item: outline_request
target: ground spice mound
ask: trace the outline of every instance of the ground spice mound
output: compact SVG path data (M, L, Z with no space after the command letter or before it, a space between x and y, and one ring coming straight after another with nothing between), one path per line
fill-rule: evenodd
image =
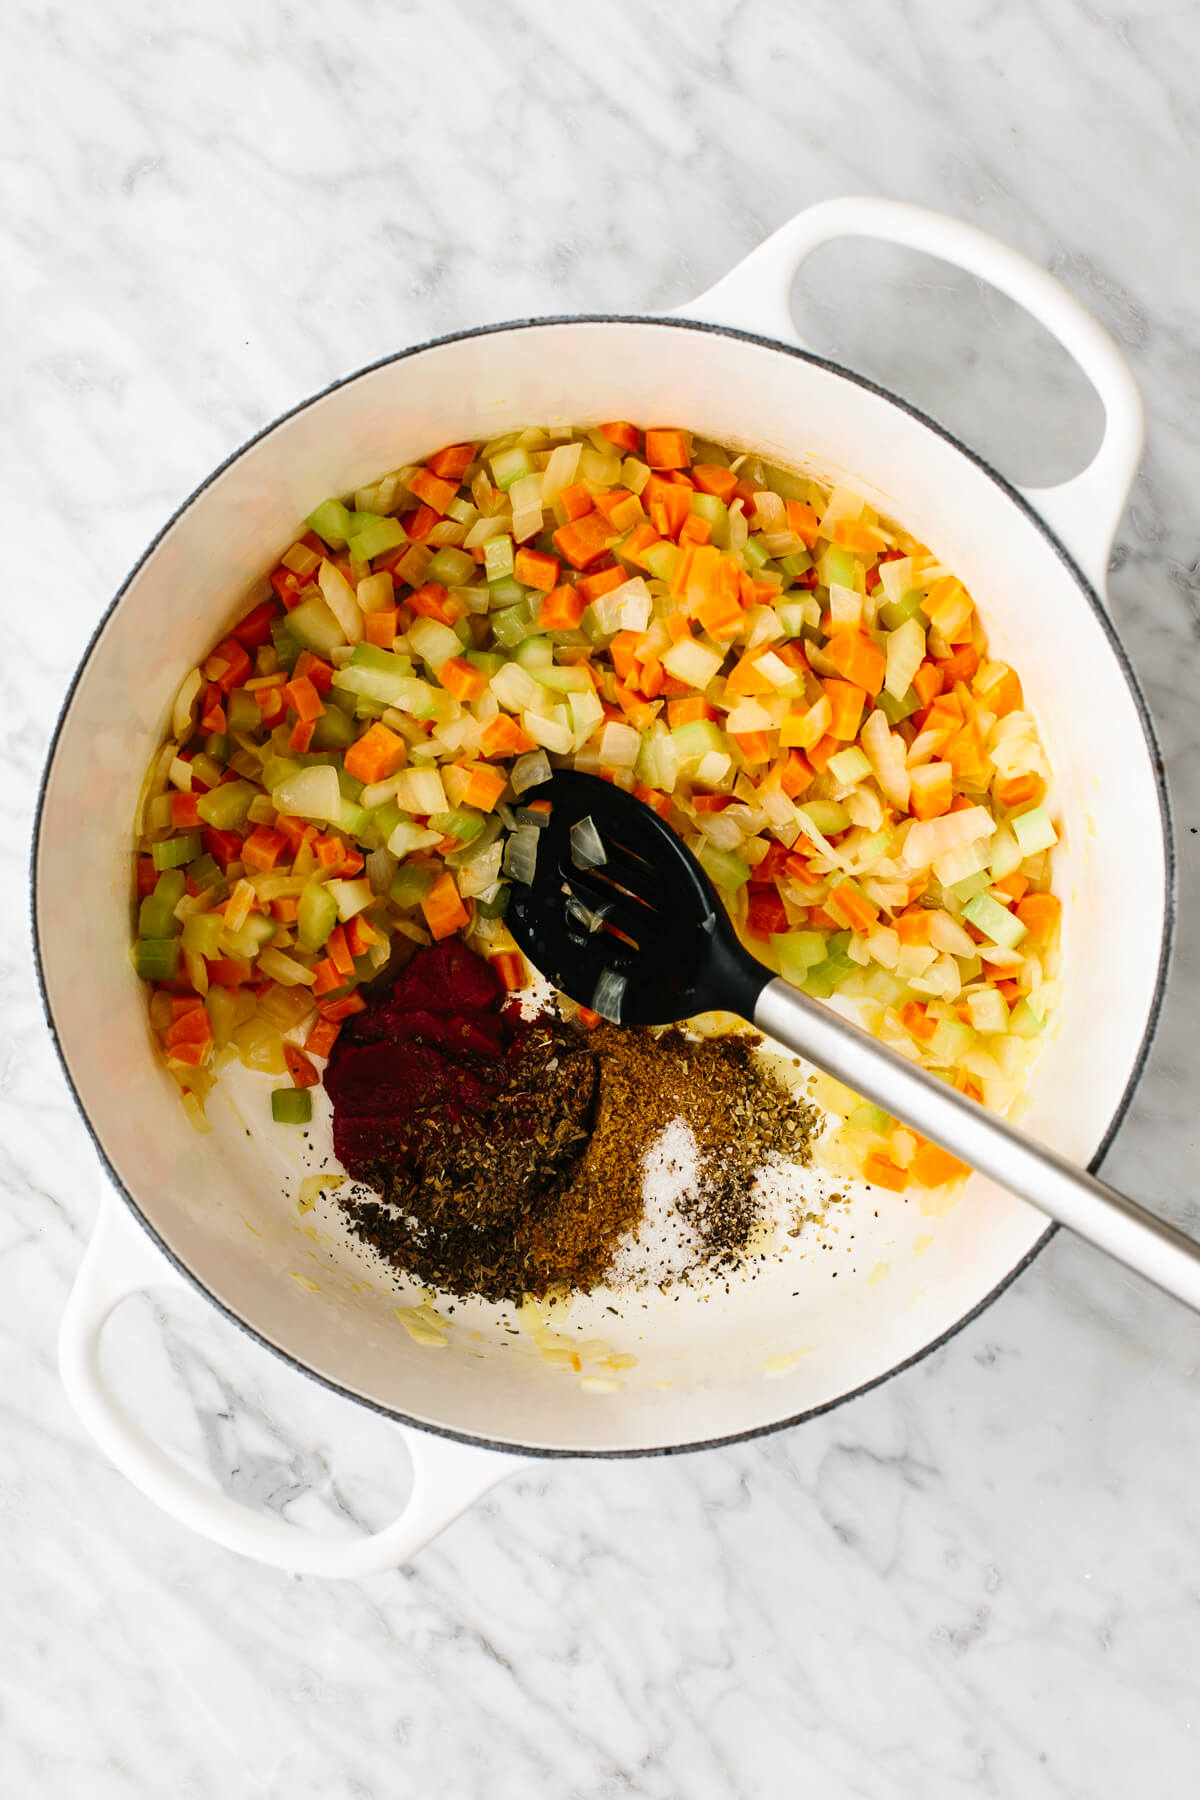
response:
M338 1195L349 1226L393 1266L449 1293L500 1301L599 1284L644 1217L646 1155L668 1127L683 1127L697 1148L694 1176L676 1207L695 1241L694 1268L729 1269L744 1256L761 1215L755 1179L772 1157L805 1162L818 1115L790 1095L756 1060L749 1035L691 1041L679 1033L603 1025L589 1033L548 1011L526 1019L506 997L490 967L456 939L415 956L389 993L353 1019L337 1043L324 1081L334 1103L334 1150L358 1185Z

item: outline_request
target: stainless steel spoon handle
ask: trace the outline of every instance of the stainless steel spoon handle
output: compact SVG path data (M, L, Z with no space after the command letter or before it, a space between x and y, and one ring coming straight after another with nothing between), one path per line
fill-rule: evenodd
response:
M1192 1307L1200 1312L1200 1245L1141 1207L890 1049L857 1026L776 978L765 985L754 1009L754 1024L905 1124Z

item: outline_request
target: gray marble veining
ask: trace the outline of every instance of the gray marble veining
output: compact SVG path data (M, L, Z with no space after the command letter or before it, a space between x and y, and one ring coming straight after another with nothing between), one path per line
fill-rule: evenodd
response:
M538 1465L499 1490L408 1568L361 1584L325 1585L250 1567L187 1537L137 1497L84 1439L56 1382L54 1331L95 1212L96 1174L41 1027L27 951L25 853L37 773L66 679L111 592L171 508L239 441L295 399L398 345L477 321L542 311L664 309L693 295L804 202L841 192L892 193L968 217L1055 268L1119 338L1147 394L1150 447L1114 556L1113 609L1157 714L1179 814L1182 922L1168 1008L1145 1082L1107 1165L1114 1180L1196 1230L1199 760L1194 696L1200 671L1197 162L1200 23L1187 7L1076 1L817 7L784 0L615 0L600 10L546 0L233 4L77 7L10 0L0 72L0 466L7 503L0 722L0 1349L0 1789L17 1800L459 1795L716 1800L809 1792L833 1800L1186 1796L1200 1780L1199 1322L1061 1235L1019 1285L941 1352L890 1385L796 1433L673 1462ZM201 1305L133 1303L110 1328L112 1378L164 1440L244 1497L306 1518L381 1523L405 1479L388 1427L293 1376ZM1081 460L1098 422L1083 384L1007 306L919 260L842 246L809 265L796 304L810 338L932 408L1021 479L1052 480Z

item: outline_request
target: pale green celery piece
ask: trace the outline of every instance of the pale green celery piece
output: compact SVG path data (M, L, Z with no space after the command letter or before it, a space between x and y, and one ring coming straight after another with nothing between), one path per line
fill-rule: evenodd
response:
M848 828L851 823L849 810L840 802L816 800L802 803L799 808L810 820L822 835L828 838Z
M876 696L875 704L882 710L892 726L910 716L920 708L921 702L915 691L911 686L900 699L896 699L884 689Z
M1009 824L1017 840L1023 858L1031 857L1053 847L1058 841L1057 832L1044 807L1038 806L1010 819Z
M350 540L350 553L361 561L368 562L407 542L407 534L397 518L355 514L353 520L363 519L365 523L357 524Z
M844 1121L847 1129L886 1137L890 1135L893 1124L892 1118L884 1110L873 1104L864 1102L854 1109Z
M329 707L315 722L312 744L322 750L346 750L355 741L358 734L354 719L338 706Z
M276 620L271 627L271 636L280 668L285 672L290 673L299 657L303 647L290 631L284 621Z
M718 524L727 522L728 510L724 502L717 496L696 491L690 497L690 513L707 521L714 531Z
M447 587L458 587L470 584L475 578L476 564L468 552L453 546L445 546L436 551L425 571L424 580L441 584Z
M861 591L862 565L850 551L841 547L829 546L822 555L818 565L822 581L825 586L836 584Z
M225 783L200 796L197 802L197 812L204 822L215 829L229 830L243 823L258 789L245 780Z
M767 488L786 500L807 501L810 489L810 485L807 479L789 471L766 463L764 467Z
M549 667L553 665L554 647L548 638L538 635L533 635L526 638L517 646L514 659L524 668L529 669Z
M181 939L184 950L211 959L219 956L218 941L224 929L224 920L221 914L211 912L192 915L184 924Z
M538 666L537 679L552 691L566 693L572 692L581 693L594 691L594 684L586 668L550 664ZM518 657L520 649L525 646L518 646Z
M975 1041L976 1034L971 1027L958 1020L940 1020L929 1042L929 1049L935 1060L948 1067L958 1063Z
M236 991L219 985L211 986L204 1002L213 1030L215 1049L222 1049L229 1041L237 1020L239 1001Z
M708 875L718 887L729 893L735 893L748 881L750 872L744 860L732 852L724 851L709 843L703 843L698 852L698 859Z
M770 560L770 555L760 536L752 535L747 541L743 551L743 558L751 574L757 574Z
M204 891L222 881L223 875L219 865L211 855L206 853L187 866L186 871L187 876L199 890Z
M484 565L486 578L489 584L512 576L514 568L514 545L511 536L503 533L486 540L483 547L485 560Z
M335 499L329 499L320 504L306 522L308 526L329 545L339 548L346 544L352 532L351 514L342 501Z
M291 610L287 617L287 631L303 647L324 655L346 642L345 633L325 601L320 595L314 595Z
M532 631L532 613L528 603L522 602L491 614L492 633L496 641L508 648L515 648Z
M311 1089L292 1087L275 1088L271 1094L271 1109L273 1122L304 1124L311 1122L312 1106Z
M493 613L525 601L527 597L527 589L513 578L506 576L488 584L488 609Z
M138 936L143 939L168 939L179 935L180 925L173 912L186 890L186 882L181 868L177 866L166 869L160 874L153 892L142 899L139 907Z
M382 673L411 678L413 672L413 664L410 657L394 651L390 651L363 641L353 647L349 661L349 667L363 667Z
M504 664L507 659L497 652L473 650L467 651L465 660L473 666L485 672L490 676L495 674Z
M491 459L492 477L495 486L506 491L519 479L534 472L533 462L527 450L519 447L497 452Z
M176 980L179 974L181 954L179 938L146 939L135 940L131 954L134 968L139 977L145 980L167 982Z
M484 829L484 815L472 808L460 807L430 817L429 829L456 840L461 845L473 842Z
M647 570L656 579L669 582L674 574L681 552L677 545L664 540L650 546L644 553L643 557Z
M298 773L304 765L300 760L278 756L273 756L266 761L263 768L263 784L270 792Z
M826 941L820 932L804 929L800 929L771 935L771 942L778 958L779 970L785 979L797 986L802 985L808 970L817 966L826 957Z
M946 890L964 908L988 887L993 883L990 870L985 869L952 885Z
M729 744L724 734L713 720L697 720L675 727L670 733L678 758L683 761L697 761L710 752L725 754L729 753Z
M335 822L338 828L351 838L356 838L367 823L371 815L367 810L349 800L343 800L341 811L338 818Z
M202 847L200 834L192 832L153 845L151 853L155 869L160 871L177 868L189 863L199 856Z
M226 704L228 726L231 732L249 733L257 730L261 723L261 713L255 694L243 688L236 688L229 694Z
M310 882L301 893L298 905L297 936L304 949L314 953L323 946L337 921L337 904L325 885Z
M427 864L405 862L401 866L390 887L389 896L392 902L403 911L416 906L429 891L435 878L433 868Z
M980 930L995 943L1004 949L1014 949L1027 934L1027 928L1014 914L984 891L973 897L963 910L963 917Z

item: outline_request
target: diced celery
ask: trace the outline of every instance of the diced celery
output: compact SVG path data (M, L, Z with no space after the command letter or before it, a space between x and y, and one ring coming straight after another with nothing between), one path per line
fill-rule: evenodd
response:
M438 620L426 617L418 617L410 627L407 635L414 654L436 671L443 663L461 653L462 644L454 630Z
M268 790L272 791L284 782L299 774L304 765L299 759L277 756L268 759L263 768L263 783Z
M174 910L186 891L185 877L180 867L173 867L162 871L152 893L143 898L139 907L138 936L143 939L170 939L180 934L180 922L174 918Z
M775 465L763 464L766 483L769 489L785 499L807 501L810 493L810 484L806 478Z
M983 869L949 886L946 890L963 908L991 884L993 879L988 869Z
M671 739L678 758L681 762L698 761L711 752L727 754L729 750L728 740L713 720L697 720L675 727L671 732Z
M205 1005L213 1030L215 1048L222 1049L227 1044L238 1021L240 1002L236 992L223 986L213 985L205 998Z
M489 896L481 895L476 898L476 910L479 917L489 919L504 917L511 895L511 885L505 881L497 884Z
M728 512L726 504L717 496L696 491L691 494L690 501L690 513L704 520L714 529L727 520Z
M317 593L300 603L287 615L287 628L292 637L304 648L324 654L346 643L346 633L325 600Z
M1009 1019L1008 1029L1011 1035L1027 1039L1042 1035L1045 1025L1045 1020L1041 1013L1031 1002L1030 997L1022 997L1013 1009Z
M514 648L528 636L532 628L532 612L528 602L522 602L492 614L490 620L493 636L497 642L508 648Z
M277 927L275 921L260 914L252 914L237 931L224 930L223 937L232 954L240 960L251 961L266 942L276 935Z
M851 823L850 813L844 805L839 802L816 800L802 803L799 809L827 839L847 829Z
M741 857L731 852L722 850L706 841L698 850L698 859L712 881L727 893L736 893L749 879L749 868Z
M248 781L226 782L200 796L197 802L197 813L206 824L220 830L229 830L243 823L258 790Z
M298 659L303 647L298 638L292 634L286 621L275 621L271 627L271 635L277 658L281 669L286 672L290 672Z
M155 844L151 848L154 868L159 871L177 868L192 861L199 856L202 847L200 835L195 831Z
M203 891L219 883L223 878L222 872L214 857L206 853L186 866L186 876L199 890Z
M664 540L650 546L643 554L643 559L647 569L654 578L669 582L673 576L681 554L679 546Z
M527 599L528 591L523 585L510 576L504 576L488 583L488 608L493 613L518 604Z
M389 651L363 641L353 647L348 666L355 668L364 668L399 678L411 678L414 672L411 658L393 651Z
M134 942L132 957L134 968L140 978L153 981L174 981L179 975L181 952L180 940L176 938L164 938L144 940L140 938Z
M183 949L210 959L219 956L218 941L224 929L224 920L221 914L213 912L193 914L184 924L182 934Z
M506 491L518 480L533 472L533 463L528 451L518 446L510 449L498 452L491 457L492 478L495 486Z
M401 866L389 889L389 899L401 909L408 909L417 905L429 891L435 878L433 869L427 865L409 862Z
M910 686L901 698L897 699L884 689L876 696L875 704L882 710L892 726L910 716L920 708L921 702L915 690Z
M554 692L583 694L594 692L594 684L586 668L582 667L551 665L539 665L537 669L537 680L545 687ZM524 646L518 646L518 655Z
M1003 948L1012 949L1027 935L1027 928L1013 913L985 892L980 892L964 907L963 917L980 930L995 943Z
M890 630L896 629L907 620L918 615L925 597L924 589L910 588L904 592L898 601L886 601L879 607L877 617L879 623Z
M368 810L344 798L339 814L330 821L349 837L357 838L362 830L366 828L371 816Z
M743 557L751 574L756 574L766 564L770 561L770 553L760 536L750 536L743 550Z
M892 1117L876 1105L864 1102L855 1108L844 1121L846 1129L885 1137L890 1135L893 1123Z
M429 817L429 829L445 837L455 838L460 845L472 842L478 837L484 826L484 814L467 807L459 807Z
M350 553L360 561L367 562L407 542L407 535L400 521L396 518L354 514L351 519L355 527L350 542ZM365 522L361 524L355 523L361 518Z
M843 972L840 966L827 959L807 969L804 974L802 984L805 992L811 997L825 1000L831 996Z
M231 732L249 733L257 730L261 722L261 715L259 705L254 693L242 688L235 688L229 695L226 704L228 726Z
M297 935L302 948L314 952L323 946L337 921L337 908L335 899L324 884L310 882L303 890L299 898L297 918Z
M504 664L506 658L497 652L474 651L467 651L465 659L469 664L483 671L490 677L496 673Z
M803 602L791 601L784 601L775 606L775 614L788 637L796 638L802 635L807 624L806 609Z
M511 535L500 534L486 540L484 544L484 566L486 578L489 583L513 576L514 566L514 545Z
M321 503L308 518L307 525L328 544L336 548L344 547L352 532L351 514L343 502L337 499L330 499Z
M819 563L821 579L825 586L839 585L858 590L862 572L861 565L852 552L844 548L831 546L824 551Z
M791 553L779 559L779 565L783 572L793 581L807 573L812 566L812 556L805 548Z
M1044 807L1038 806L1012 818L1009 822L1017 840L1023 858L1030 857L1053 847L1058 842L1058 834Z
M809 971L826 958L826 943L822 933L811 930L796 930L771 934L771 943L778 960L780 975L795 986L802 986Z
M354 742L358 734L355 720L338 706L330 707L315 721L312 743L322 750L344 750Z
M312 1117L312 1107L311 1090L307 1088L284 1087L272 1090L271 1099L272 1119L276 1122L295 1124L305 1124L310 1122Z
M469 553L455 546L444 546L435 552L426 568L424 576L424 581L438 583L447 587L458 587L470 584L475 578L477 566Z
M223 764L227 761L229 753L229 742L227 734L213 733L207 736L204 741L204 754L210 759L219 763Z
M385 844L399 824L409 822L409 816L400 809L392 799L372 809L372 822Z
M554 649L549 639L538 635L526 637L516 648L514 660L523 667L531 670L536 669L540 670L553 664Z

